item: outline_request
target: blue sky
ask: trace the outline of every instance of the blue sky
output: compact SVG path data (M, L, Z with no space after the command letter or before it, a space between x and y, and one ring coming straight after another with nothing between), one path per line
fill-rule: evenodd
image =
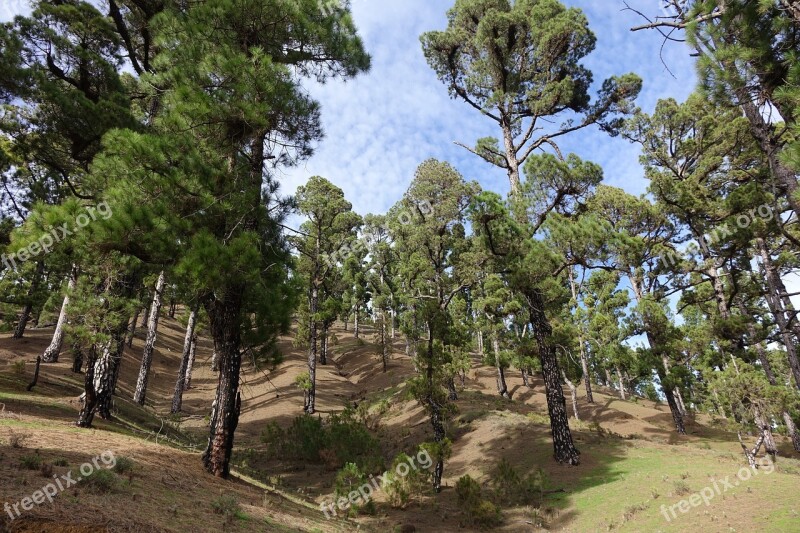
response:
M449 161L468 179L479 181L484 188L506 194L509 188L506 174L452 143L459 140L470 146L481 136L499 136L494 124L463 102L450 99L445 86L438 81L422 55L419 37L424 31L445 29L447 12L454 0L405 0L401 2L379 2L375 0L353 0L353 15L374 62L371 72L347 83L334 82L321 86L310 84L309 90L321 103L326 136L311 159L301 166L281 175L284 193L291 193L313 175L322 175L342 188L358 213L384 212L399 199L408 186L418 165L428 157ZM640 23L639 16L625 9L622 0L568 0L567 4L583 9L597 38L597 47L584 64L594 72L595 88L605 79L616 74L635 72L644 79L644 87L638 103L645 111L652 111L658 99L670 97L683 101L696 86L694 61L684 45L674 43L664 48L664 59L675 78L668 73L659 57L662 41L655 32L631 32L630 27ZM607 183L637 194L645 192L647 185L638 162L638 150L628 142L591 129L576 133L560 142L563 153L572 152L603 165ZM647 13L659 14L658 0L632 0L629 5Z
M489 165L453 143L459 141L471 146L479 137L498 136L493 123L462 102L449 99L446 87L438 81L422 55L419 37L424 31L445 29L447 12L454 0L406 0L395 2L372 0L353 0L352 9L357 26L373 59L372 71L348 82L307 83L310 93L322 104L325 139L319 144L313 157L296 168L282 171L278 174L283 194L291 194L311 176L320 174L342 188L360 214L384 212L403 195L419 163L431 157L450 162L468 179L479 181L483 187L505 195L509 188L505 172ZM622 0L566 0L566 4L583 9L597 38L597 48L584 62L594 74L595 89L609 76L636 71L644 80L644 87L637 104L646 111L652 111L659 98L672 97L680 101L686 98L696 84L694 63L685 45L670 43L663 50L664 61L675 76L668 72L659 57L662 41L656 32L631 32L629 28L642 22L637 14L626 10ZM574 152L583 158L597 162L604 168L606 182L634 194L644 193L647 185L643 178L636 147L619 138L611 138L596 129L587 129L562 139L560 145L564 153ZM27 0L0 0L0 20L10 20L14 14L28 12ZM649 14L660 14L659 0L629 0L630 6Z

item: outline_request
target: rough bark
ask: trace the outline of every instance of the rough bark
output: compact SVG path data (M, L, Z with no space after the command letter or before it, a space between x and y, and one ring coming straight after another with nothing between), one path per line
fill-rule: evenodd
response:
M232 288L219 299L210 303L208 309L211 325L211 332L218 348L220 368L216 394L212 409L209 441L203 456L205 469L216 477L228 478L235 431L238 424L241 407L241 397L239 391L239 384L241 364L241 335L240 328L241 298L245 287Z
M316 391L316 369L318 345L317 324L315 318L317 312L318 292L318 288L312 283L310 307L310 338L307 364L308 368L309 382L309 388L306 392L304 406L304 413L313 415L316 411L315 407Z
M323 321L322 326L320 352L320 365L327 365L328 347L328 330L329 326L327 321Z
M358 307L355 309L354 320L354 338L358 339L360 334L360 329L359 315L360 315Z
M27 386L26 390L29 392L37 385L40 371L41 361L41 356L37 356L35 368L34 372L34 376L31 383Z
M94 370L97 357L96 345L92 345L89 350L86 363L87 370L84 379L84 392L82 396L83 400L83 404L76 424L77 426L87 428L91 427L97 403L97 399L94 387Z
M555 349L551 342L552 329L545 315L543 298L540 292L536 289L528 291L527 296L530 306L531 322L539 349L539 354L541 362L554 448L554 457L557 462L578 466L580 453L575 446L569 426L565 400L561 383L561 374Z
M46 363L54 363L58 361L62 348L65 335L65 328L68 318L68 311L70 299L70 295L74 290L78 274L77 266L73 266L69 278L67 290L66 294L64 298L60 312L58 321L50 344L42 356L42 361Z
M143 406L145 403L150 370L154 348L157 336L157 332L160 312L162 304L162 297L165 281L165 274L162 270L158 278L155 289L152 303L150 307L150 314L148 322L148 331L134 397L135 402Z
M428 409L434 434L434 440L437 444L443 442L445 438L445 431L442 413L442 407L438 402L434 394L435 385L434 380L434 340L431 327L429 326L427 346L426 376L427 380L428 392L423 401ZM441 483L443 472L444 462L444 458L440 453L436 458L436 464L434 469L433 482L434 491L438 493L441 491Z
M72 354L73 360L72 369L71 369L73 373L81 373L82 368L83 364L83 360L84 356L82 347L79 342L75 342L72 347Z

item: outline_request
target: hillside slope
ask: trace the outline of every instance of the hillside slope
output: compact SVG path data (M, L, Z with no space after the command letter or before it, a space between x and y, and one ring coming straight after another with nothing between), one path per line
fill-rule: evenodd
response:
M50 330L33 330L21 342L0 335L0 437L2 441L0 495L4 502L16 502L49 482L40 470L25 470L22 464L57 462L53 473L59 476L106 451L133 460L134 474L115 474L111 491L78 484L8 524L10 531L349 531L353 530L468 531L453 487L460 476L468 474L487 486L502 458L521 472L544 471L548 490L541 507L505 507L502 531L535 531L544 528L561 531L757 531L768 523L770 531L800 531L800 506L793 497L800 482L800 463L782 439L780 459L773 471L760 470L745 480L736 478L743 464L737 437L703 415L690 423L685 438L673 433L668 408L643 399L622 402L611 391L597 390L593 406L579 398L581 422L571 422L583 463L578 467L561 467L552 461L542 382L528 390L512 371L507 380L514 399L506 402L494 393L494 371L474 364L457 402L458 411L448 430L453 437L452 455L445 467L445 488L439 496L417 496L404 511L389 507L384 494L376 494L377 514L349 520L327 520L318 506L332 499L335 472L320 465L268 459L260 435L269 421L285 427L302 412L302 394L293 381L304 368L305 355L286 338L280 340L285 359L276 369L258 368L248 361L243 368L242 409L234 456L238 471L262 482L221 481L204 474L199 457L205 438L205 425L215 385L209 342L201 341L192 389L184 395L184 417L177 419L168 415L183 339L179 323L165 319L159 333L146 411L130 402L138 370L142 338L125 352L116 402L118 419L108 423L98 419L94 430L73 428L82 377L71 373L68 355L55 365L43 365L39 384L31 394L23 391L31 376L35 357L48 343ZM383 373L368 331L360 341L338 328L332 364L318 370L318 409L323 417L348 405L369 406L370 424L381 442L387 464L398 452L409 451L432 435L424 411L408 396L404 383L414 369L399 342L387 373ZM677 505L705 489L707 501L683 513ZM214 509L234 501L241 509L219 514ZM21 448L9 446L21 437ZM24 370L13 363L25 361Z

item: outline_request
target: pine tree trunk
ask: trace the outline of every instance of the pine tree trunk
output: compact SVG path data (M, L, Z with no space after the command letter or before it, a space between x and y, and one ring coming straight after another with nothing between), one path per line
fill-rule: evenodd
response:
M500 356L500 348L499 339L497 333L494 333L492 337L493 348L495 355L495 364L497 376L496 380L497 382L497 389L500 396L508 399L509 395Z
M79 342L75 342L72 347L72 359L73 357L72 372L75 373L81 373L82 368L83 364L83 351L81 346Z
M381 346L382 364L382 368L384 373L388 371L389 347L389 341L387 337L387 333L385 319L385 312L381 310Z
M124 343L124 334L127 324L123 324L112 336L110 340L106 342L100 355L95 364L93 385L97 404L96 410L100 417L106 420L111 419L111 413L113 405L112 401L116 386Z
M450 377L447 379L448 397L449 401L454 401L458 400L458 393L456 388L455 383L454 377Z
M769 307L781 331L790 367L796 386L800 389L800 359L797 352L797 344L800 340L800 324L797 316L793 313L794 309L792 304L788 297L783 297L787 292L782 280L775 267L763 238L758 238L756 241L762 261L762 267L768 288L766 299Z
M305 400L304 411L307 414L314 414L316 411L315 406L316 394L316 366L318 345L317 324L315 318L317 312L318 294L318 288L314 285L311 292L310 311L311 318L310 321L310 338L308 358L308 370L310 386L307 392Z
M428 335L427 350L426 373L428 392L424 400L430 414L431 423L434 434L434 441L438 444L443 442L446 436L442 414L442 407L435 398L434 390L436 386L434 382L434 342L432 330L429 325ZM433 488L436 493L441 492L441 483L443 474L444 458L440 452L435 459L436 463L433 475Z
M182 399L183 393L186 389L186 380L192 348L192 342L194 333L196 318L196 310L192 310L188 319L182 355L181 364L179 369L177 381L175 386L171 409L172 414L181 412L182 406Z
M562 376L565 382L570 390L573 410L575 419L580 422L579 412L578 409L577 392L577 388L572 381L568 379L565 372L562 369Z
M45 351L42 356L42 361L46 363L54 363L58 362L62 347L65 335L65 327L67 323L67 316L70 299L70 295L74 290L78 274L77 266L73 266L69 278L66 294L63 301L58 320L50 345Z
M40 284L44 269L44 263L40 261L41 262L37 262L36 269L26 297L26 303L20 315L19 320L12 337L14 339L19 339L23 338L29 319L30 320L33 307L33 300Z
M523 367L521 370L522 379L523 381L523 385L528 388L532 388L529 372L527 368Z
M618 379L618 387L621 400L626 400L625 387L622 373L618 365L615 369Z
M160 312L162 304L161 300L165 282L165 274L162 270L158 278L155 289L152 303L150 307L150 315L148 323L148 331L134 397L134 401L140 405L144 406L145 402L150 370L154 348L157 336L157 331Z
M129 326L126 343L127 347L132 347L132 344L135 337L136 326L141 312L141 309L137 307L137 310L130 323Z
M87 371L84 377L84 384L83 405L78 418L76 425L80 427L87 428L91 427L97 403L97 399L94 387L94 370L97 357L96 345L92 345L89 349L86 364Z
M220 367L216 395L212 409L209 441L203 456L203 462L207 471L218 477L227 478L230 470L230 460L233 447L235 429L238 425L241 408L241 397L239 391L241 360L240 348L241 344L240 317L244 287L230 288L223 299L212 302L208 311L211 322L211 332L218 350Z
M149 301L145 307L144 306L144 311L142 316L142 320L140 326L140 328L146 328L149 326L150 310L150 303Z
M766 453L769 454L774 462L778 452L774 437L769 423L757 405L754 409L754 420L757 427L764 437L764 442Z
M359 310L360 309L356 308L354 318L354 338L358 339L359 337L360 332L359 325L360 327L359 320Z
M605 368L604 371L605 371L606 381L606 386L613 389L613 381L610 372L608 368Z
M188 390L191 388L191 384L193 368L196 358L197 344L198 336L196 331L192 339L192 340L188 365L186 373L185 388L184 390Z
M323 321L322 325L322 329L320 343L320 365L327 365L328 345L328 325L327 321Z
M544 300L541 293L537 289L529 290L527 295L530 306L531 322L539 349L539 354L541 362L554 448L554 457L557 462L573 465L578 465L580 452L575 447L569 426L565 400L561 383L561 374L555 349L551 344L552 329L546 317L544 309Z
M219 352L217 348L216 340L213 340L213 348L211 364L213 373L219 371Z
M591 384L591 378L589 370L589 366L588 355L585 349L585 344L582 337L579 338L580 346L580 353L583 376L584 385L586 392L586 401L591 404L594 403Z

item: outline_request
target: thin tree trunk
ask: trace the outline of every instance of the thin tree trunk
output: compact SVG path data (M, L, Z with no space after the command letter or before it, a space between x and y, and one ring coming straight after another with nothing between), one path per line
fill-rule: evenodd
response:
M626 400L625 387L622 373L618 365L615 369L618 379L618 387L621 400Z
M82 368L83 364L83 350L80 342L75 342L72 346L72 355L73 359L72 370L73 373L81 373Z
M428 408L434 435L434 440L437 444L443 442L446 434L442 417L442 407L436 400L433 392L435 388L433 362L434 364L434 340L432 330L429 324L428 333L427 350L426 373L428 393L424 399L424 402ZM441 492L441 483L443 474L444 458L440 452L435 459L436 463L433 476L433 488L436 493Z
M189 359L187 370L186 372L185 389L183 390L189 390L191 387L191 383L193 371L193 367L196 360L197 343L198 337L196 330L192 340Z
M132 344L135 337L136 326L142 309L137 307L136 313L130 323L129 326L126 343L127 347L132 347Z
M148 323L148 331L134 397L134 401L142 406L145 404L149 375L156 338L160 312L162 304L162 297L165 281L165 274L162 270L158 278L155 289L152 303L150 307L150 315Z
M19 320L12 337L14 339L19 339L23 338L29 319L30 320L33 307L33 300L39 287L44 270L44 263L40 261L37 263L34 275L26 297L26 303L20 316Z
M35 368L34 375L32 382L27 386L26 390L29 392L35 387L38 382L39 375L40 371L41 361L41 356L37 356Z
M360 329L359 315L360 315L358 307L357 307L355 311L354 320L354 338L358 339L359 337L360 331L359 327Z
M65 335L65 327L67 323L68 310L70 299L70 295L74 290L78 274L77 266L73 265L69 278L66 294L63 301L55 331L49 347L45 351L42 356L42 361L46 363L53 363L58 362L62 347Z
M387 337L387 331L385 319L386 315L384 311L381 311L381 345L382 365L384 373L388 371L389 347L389 341Z
M323 321L322 325L320 353L320 365L327 365L328 347L328 325L327 321Z
M182 406L182 399L183 393L186 389L186 380L192 348L192 343L194 332L197 312L194 308L189 315L187 324L181 362L175 387L174 392L171 409L171 413L175 414L181 412Z
M305 414L314 414L316 411L315 406L316 394L316 369L318 345L317 324L315 318L317 312L318 292L317 286L313 284L310 305L311 322L310 327L310 341L309 345L308 362L309 388L306 395L304 409Z
M217 344L215 338L213 341L213 348L211 364L213 372L219 372L219 352L217 348Z
M565 372L562 369L562 375L571 393L571 397L574 416L577 421L580 421L579 413L578 409L577 392L577 388L572 381L568 379Z
M496 332L492 335L492 340L495 357L495 365L497 376L497 389L500 396L508 399L509 395L500 356L500 348L499 339Z

